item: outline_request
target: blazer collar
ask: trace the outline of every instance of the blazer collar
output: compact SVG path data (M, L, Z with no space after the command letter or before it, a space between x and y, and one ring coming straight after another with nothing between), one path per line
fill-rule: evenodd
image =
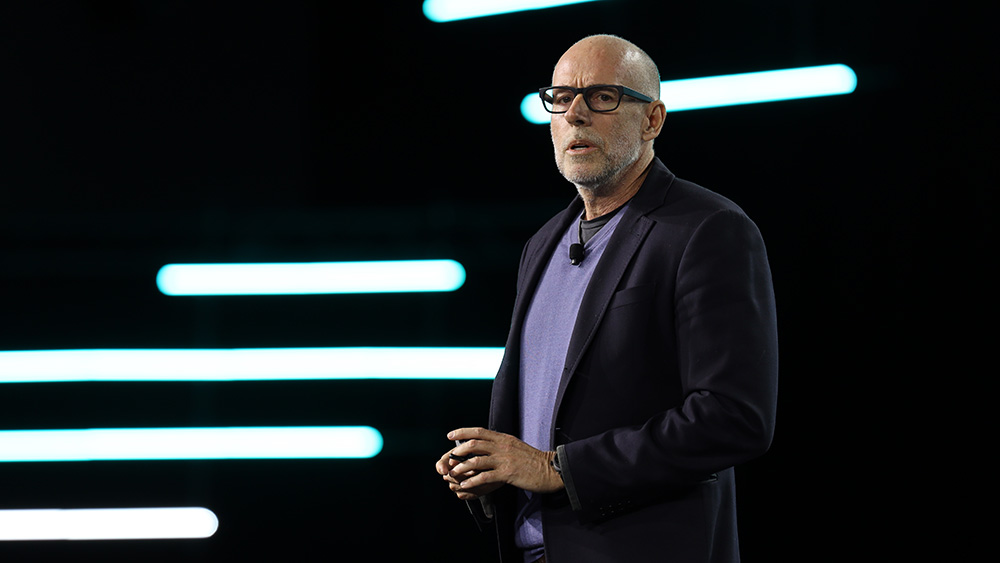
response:
M639 190L630 202L628 210L638 215L645 215L663 205L670 186L676 177L658 158L654 157L647 176Z
M579 219L583 211L583 201L577 194L565 209L550 220L540 232L542 242L537 246L528 262L528 270L524 274L525 288L533 289L535 282L547 263L547 259L560 237L572 222ZM663 205L668 191L676 176L655 156L649 171L641 187L630 201L621 222L634 222L637 217L645 215Z
M675 177L658 159L654 159L649 172L639 191L622 211L623 215L596 268L582 300L568 348L564 369L556 396L556 413L572 377L599 327L611 298L617 290L623 275L654 223L647 214L663 205L670 187Z
M622 216L594 273L590 284L583 298L569 346L564 369L557 394L556 405L560 403L570 379L599 325L607 305L627 267L653 222L646 217L648 213L663 205L669 188L675 177L658 158L654 158L649 172L641 187L622 212ZM506 351L495 385L515 384L507 393L494 393L492 399L490 428L511 433L516 427L516 384L519 365L521 331L526 313L538 282L561 236L573 221L578 220L583 210L583 200L577 195L563 211L551 219L536 235L538 241L524 258L511 327L506 346ZM496 418L503 412L506 419Z

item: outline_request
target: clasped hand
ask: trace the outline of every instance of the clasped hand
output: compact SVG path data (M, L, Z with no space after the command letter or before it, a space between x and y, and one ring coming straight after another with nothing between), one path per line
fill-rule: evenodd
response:
M554 492L564 488L562 478L551 465L556 452L539 450L510 435L479 428L460 428L449 433L447 438L464 442L444 454L436 464L436 469L459 499L470 500L488 494L506 483L530 492L545 493Z

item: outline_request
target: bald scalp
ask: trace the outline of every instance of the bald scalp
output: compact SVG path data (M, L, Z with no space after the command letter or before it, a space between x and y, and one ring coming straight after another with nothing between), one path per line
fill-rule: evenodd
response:
M614 56L618 58L618 65L623 75L631 82L626 85L656 100L660 100L660 77L657 66L649 55L633 43L618 36L607 34L599 34L585 37L574 44L567 52L576 49L595 49L601 52L606 56Z

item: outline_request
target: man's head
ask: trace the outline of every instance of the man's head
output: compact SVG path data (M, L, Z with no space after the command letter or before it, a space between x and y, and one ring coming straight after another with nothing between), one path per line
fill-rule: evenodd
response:
M575 95L564 113L551 115L551 132L557 166L564 177L582 190L587 190L596 196L609 195L638 176L653 158L653 141L661 130L665 115L664 105L659 100L659 76L656 66L647 54L630 42L615 36L598 35L585 38L575 44L560 58L553 72L552 85L579 88L602 84L624 86L651 98L654 102L645 102L625 94L614 111L600 112L590 109L582 94Z

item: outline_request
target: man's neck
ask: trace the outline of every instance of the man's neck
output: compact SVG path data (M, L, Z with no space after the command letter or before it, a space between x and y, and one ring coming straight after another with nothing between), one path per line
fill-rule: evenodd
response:
M650 153L647 157L636 162L636 166L631 167L632 173L626 175L618 181L616 186L609 189L599 190L593 190L581 187L577 187L585 208L585 219L589 220L599 217L620 207L630 200L639 190L647 175L654 156Z

